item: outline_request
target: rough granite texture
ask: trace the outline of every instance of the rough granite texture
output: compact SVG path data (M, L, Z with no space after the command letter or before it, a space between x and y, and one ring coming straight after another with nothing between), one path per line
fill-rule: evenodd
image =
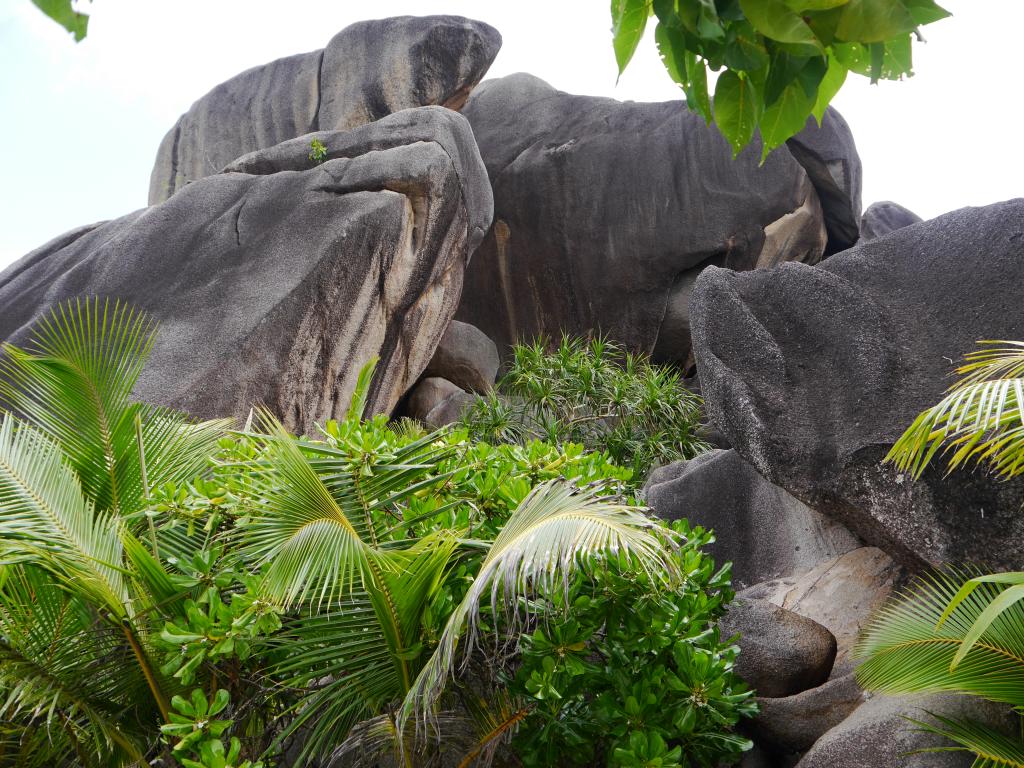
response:
M0 273L0 340L23 341L33 321L57 302L71 297L94 295L125 299L158 319L162 328L135 394L146 400L181 407L200 417L246 415L254 403L266 403L294 431L311 432L315 424L344 414L361 367L373 357L381 358L367 400L370 413L389 412L424 369L455 311L466 263L491 220L492 202L486 174L464 117L439 106L401 112L352 131L321 134L331 159L311 168L301 141L244 159L237 172L218 174L193 183L164 203L52 241Z
M462 111L471 123L495 193L495 223L470 264L458 318L477 326L496 342L500 355L508 356L510 344L545 334L552 337L600 331L659 360L686 363L690 353L688 301L697 272L708 264L744 269L773 265L784 259L816 262L824 251L826 235L818 197L806 172L785 147L772 153L759 168L760 146L749 147L735 161L726 140L681 102L639 103L563 93L532 75L519 74L480 83Z
M878 238L896 230L923 221L921 217L898 203L890 201L879 201L871 204L865 211L861 219L860 227L862 240L866 241Z
M1019 297L1024 280L1024 199L978 208L968 208L904 228L834 256L816 266L787 263L776 269L741 272L709 267L698 277L692 299L697 367L710 418L737 452L769 479L815 509L843 523L865 541L910 564L973 561L997 569L1021 568L1024 549L1024 481L1000 482L982 472L957 472L945 478L941 460L934 463L919 482L880 460L920 411L938 401L949 384L952 367L982 339L1024 339L1024 310Z
M247 70L219 85L198 100L182 115L161 143L151 176L149 204L160 203L188 183L216 173L238 157L314 131L347 130L408 108L435 104L459 109L489 67L501 46L500 34L487 24L455 16L405 16L354 23L333 37L324 49L281 59Z
M733 450L713 450L688 461L676 462L653 471L644 488L645 501L660 518L671 520L686 517L691 523L715 530L716 542L707 548L719 563L731 561L734 588L739 589L767 580L802 572L860 546L859 540L841 525L812 510L783 490L769 483Z

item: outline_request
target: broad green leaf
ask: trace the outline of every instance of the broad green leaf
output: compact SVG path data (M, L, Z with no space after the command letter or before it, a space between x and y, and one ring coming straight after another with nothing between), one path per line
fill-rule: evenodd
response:
M762 139L762 149L761 162L763 163L769 152L803 129L815 103L815 97L808 94L802 84L797 80L787 86L774 104L766 109L760 121L760 128Z
M786 5L795 12L799 13L809 11L819 11L828 10L846 4L850 0L785 0Z
M904 0L904 5L917 25L925 25L952 16L949 12L935 3L933 0Z
M672 80L685 89L687 85L687 77L686 58L694 55L686 50L685 41L679 31L659 22L655 32L655 41L662 61Z
M767 49L752 26L746 23L737 23L732 25L725 51L725 63L730 69L748 71L760 69L767 65L769 61Z
M829 59L828 68L820 84L815 104L812 111L820 127L828 106L840 89L845 81L848 71L846 67L834 57L830 55Z
M850 0L844 7L836 33L838 38L845 41L866 43L883 42L891 38L914 31L917 24L902 2L895 0Z
M62 26L73 35L76 43L86 38L89 19L89 15L73 10L71 0L31 0L39 9L53 20Z
M620 77L631 59L643 35L650 10L650 0L612 0L611 7L613 26L613 45Z
M748 19L755 28L767 37L781 42L792 43L804 43L820 48L821 45L811 29L803 19L787 7L783 0L740 0L740 4Z
M696 57L692 57L686 64L689 75L689 86L686 92L688 106L704 117L706 123L710 125L713 119L711 102L708 89L707 72L704 62Z
M730 69L721 74L716 85L714 103L714 116L720 131L732 147L734 158L750 142L757 124L758 101L752 84L749 78L742 78Z

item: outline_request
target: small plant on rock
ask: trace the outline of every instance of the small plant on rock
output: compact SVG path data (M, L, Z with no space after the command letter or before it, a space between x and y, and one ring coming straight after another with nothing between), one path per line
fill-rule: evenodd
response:
M312 138L310 145L310 151L307 158L315 165L320 165L326 160L328 152L326 147L318 138Z

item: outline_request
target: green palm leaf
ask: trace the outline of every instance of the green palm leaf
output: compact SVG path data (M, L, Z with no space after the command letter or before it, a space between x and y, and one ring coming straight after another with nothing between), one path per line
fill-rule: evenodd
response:
M173 410L132 402L132 394L153 343L157 324L127 305L98 299L76 300L59 305L39 321L25 350L6 344L0 362L0 402L21 415L60 446L80 479L85 496L99 509L125 514L139 510L149 487L165 482L180 482L197 476L204 468L228 422L223 421L194 425Z
M7 558L29 558L79 593L87 595L119 618L126 615L127 592L122 573L122 548L116 521L110 515L97 512L83 494L78 479L55 444L34 429L5 414L0 421L0 553Z
M895 444L885 459L918 477L940 448L949 454L948 467L949 471L973 462L988 462L1001 476L1010 477L1024 470L1024 342L1004 341L983 341L991 347L968 353L965 364L956 370L963 376L940 402L921 413Z
M890 602L877 613L864 631L856 649L857 656L865 660L856 672L863 687L889 694L948 691L978 695L994 701L1018 704L1024 700L1024 605L1014 602L994 616L990 610L999 600L1002 588L990 582L980 582L966 595L959 594L966 575L951 570L922 579L912 589ZM977 636L958 661L958 655L967 640ZM947 611L954 599L960 600Z
M929 713L939 724L911 720L923 731L936 734L948 738L958 746L935 747L918 751L923 752L971 752L977 757L971 768L1024 768L1024 742L1018 739L1013 739L993 730L984 724L972 721L954 720L933 713Z
M550 482L537 487L514 512L491 546L470 589L448 620L436 650L421 671L403 704L399 728L415 713L428 718L444 690L455 663L456 647L468 624L467 653L472 650L481 601L488 593L495 608L501 596L508 607L517 605L520 599L534 591L549 592L567 581L575 571L601 556L622 554L634 558L638 566L654 576L668 579L676 575L675 568L667 554L667 542L658 525L639 509L609 502L595 497L592 492L579 492L563 482Z

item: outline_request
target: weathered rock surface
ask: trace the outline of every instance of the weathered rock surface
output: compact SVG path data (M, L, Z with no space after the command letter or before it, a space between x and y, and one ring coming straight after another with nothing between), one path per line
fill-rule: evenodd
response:
M458 110L489 67L501 46L500 34L488 24L454 16L407 16L355 23L338 33L322 50L292 56L250 69L223 83L195 102L170 130L160 146L151 177L149 204L160 203L187 183L219 172L226 164L241 156L317 130L346 130L407 108L437 104Z
M453 321L442 337L425 372L425 376L434 376L446 378L462 389L470 392L485 393L492 389L497 375L500 362L497 347L483 332L471 325L457 321Z
M907 754L916 750L950 744L944 738L922 733L904 718L927 719L926 711L949 717L979 720L1012 734L1014 723L1007 707L993 704L971 697L948 694L935 694L915 697L873 697L856 709L851 716L822 736L798 763L797 768L876 768L899 765L908 768L971 768L973 757L961 752L934 752L919 754Z
M428 428L435 429L458 422L476 400L476 396L460 390L447 396L436 405L421 419Z
M835 108L830 107L826 110L820 127L814 117L809 118L804 130L787 141L786 146L807 173L820 199L828 235L827 255L852 247L858 240L862 203L862 164L849 126Z
M951 366L980 339L1024 339L1024 315L1019 290L1024 281L1024 199L984 207L960 210L857 246L816 266L786 263L773 270L738 272L709 267L697 279L691 303L697 366L710 417L738 452L767 478L817 510L843 523L867 542L911 563L974 560L997 570L1024 566L1024 516L1018 514L1024 497L1024 482L998 482L981 472L962 472L947 476L937 462L918 483L880 460L920 411L938 401L948 384Z
M760 147L750 147L735 162L723 137L680 102L638 103L567 94L530 75L519 74L481 83L462 111L471 122L495 192L495 224L471 263L458 317L482 329L504 354L511 343L539 335L585 334L598 329L633 349L653 353L658 360L685 362L690 352L688 303L696 273L709 263L743 270L775 264L784 259L818 261L825 247L824 224L817 195L805 171L785 147L771 154L763 167L758 167Z
M875 239L907 226L924 221L921 217L899 204L891 201L874 202L866 209L861 219L861 237L863 241Z
M868 698L857 682L853 674L847 674L819 686L794 695L780 698L757 697L760 712L752 721L749 727L758 744L770 744L776 750L785 754L802 752L808 749L825 733L842 722Z
M716 542L708 548L718 562L732 561L733 586L739 589L767 580L804 571L860 546L858 539L842 526L812 510L781 489L769 483L749 464L731 450L714 450L687 461L680 461L654 470L644 489L646 502L659 517L670 520L681 518L716 531Z
M894 589L902 585L905 578L904 570L881 550L873 547L861 547L821 564L804 574L762 583L741 591L741 596L766 600L815 621L828 629L837 639L837 653L832 676L846 675L855 666L851 654L861 631L871 617L886 601Z
M429 412L451 395L465 392L461 388L446 379L439 377L424 377L418 381L408 394L404 410L406 416L423 421Z
M247 414L252 404L262 402L278 413L293 430L310 431L315 423L344 413L361 367L374 356L381 358L367 400L371 413L388 412L422 373L456 308L466 262L489 224L492 208L489 186L467 122L461 115L438 106L405 111L348 132L323 135L333 158L313 169L300 161L301 141L245 160L249 173L223 173L193 183L166 202L44 246L0 274L0 339L22 341L33 321L62 299L85 295L117 297L129 301L161 322L160 332L136 394L148 400L182 407L201 417Z
M836 641L828 630L811 620L763 600L741 599L734 602L720 622L722 637L728 637L738 633L741 637L739 643L741 649L736 666L737 673L763 697L789 696L820 685L828 678L836 652Z

